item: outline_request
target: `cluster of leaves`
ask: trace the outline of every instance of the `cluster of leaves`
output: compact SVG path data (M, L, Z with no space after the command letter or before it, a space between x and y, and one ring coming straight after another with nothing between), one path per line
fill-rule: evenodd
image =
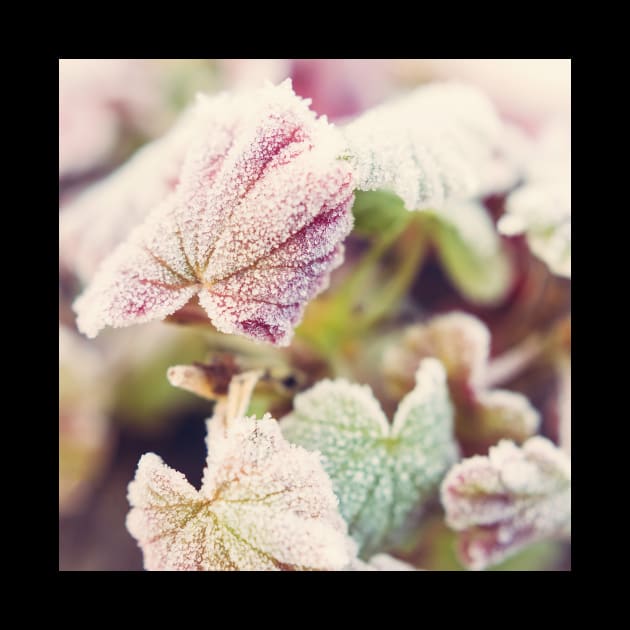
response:
M318 116L285 84L197 99L168 135L148 146L105 181L82 194L61 215L62 261L88 284L74 306L79 330L92 338L103 329L198 314L218 332L289 349L295 365L302 343L342 372L348 342L394 311L409 289L423 256L433 248L454 285L471 304L490 305L505 299L514 281L514 266L482 198L489 194L509 194L507 210L499 226L503 233L525 233L531 250L560 275L570 277L570 197L566 197L567 160L546 137L540 146L513 137L486 98L473 88L459 84L433 85L371 110L341 128ZM288 401L288 413L277 422L270 414L247 415L253 382L234 377L226 394L207 382L199 369L169 371L170 382L218 401L207 425L208 459L199 491L152 453L142 456L129 491L128 529L143 549L145 568L152 570L415 570L383 552L401 553L440 496L448 525L460 533L460 561L474 570L495 564L532 542L570 536L570 459L548 439L533 436L540 428L539 414L523 394L496 388L489 375L490 332L477 318L454 312L410 327L383 353L382 381L397 406L391 423L371 388L342 378L320 380ZM364 257L341 267L338 285L305 313L306 305L330 285L331 273L344 262L344 242L356 224L356 233L366 236L370 248ZM543 176L531 166L547 154L561 175ZM378 280L391 255L398 263L388 283Z

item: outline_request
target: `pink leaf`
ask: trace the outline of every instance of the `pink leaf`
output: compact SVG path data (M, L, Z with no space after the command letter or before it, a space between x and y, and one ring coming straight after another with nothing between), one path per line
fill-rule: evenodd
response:
M490 449L488 457L474 456L454 466L443 481L441 491L442 501L449 526L460 532L459 549L461 560L471 569L481 569L501 561L529 544L546 539L569 537L571 532L571 464L567 456L544 437L532 437L520 448L507 440Z
M197 139L188 149L177 187L117 251L107 259L76 306L80 331L94 337L104 325L121 326L162 318L177 311L196 293L214 325L221 331L286 346L308 300L326 288L330 271L341 263L341 242L352 227L353 182L349 165L336 157L341 154L340 137L324 118L317 119L286 82L279 86L210 99L201 98L196 106L211 113L199 116Z

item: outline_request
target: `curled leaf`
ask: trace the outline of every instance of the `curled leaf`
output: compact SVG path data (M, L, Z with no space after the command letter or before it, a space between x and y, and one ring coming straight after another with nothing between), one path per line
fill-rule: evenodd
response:
M307 301L327 287L330 271L342 262L342 241L351 229L352 175L349 165L336 157L341 153L338 132L323 118L318 119L286 82L279 86L198 101L198 107L211 109L211 113L198 119L213 121L209 128L202 125L196 132L197 140L188 148L177 187L103 264L85 292L75 303L80 331L93 337L105 326L124 326L167 317L185 305L195 294L213 323L221 332L238 334L279 345L287 345Z
M510 261L498 235L493 222L483 204L473 201L445 204L438 212L432 212L429 226L438 255L447 274L464 297L475 304L495 304L504 298L511 285L512 271Z
M343 130L347 142L349 160L356 170L357 186L360 190L386 189L395 193L402 198L408 210L439 209L449 201L476 197L482 192L487 192L487 176L496 177L494 152L501 135L501 124L490 101L475 88L458 84L434 84L422 87L394 102L374 108L352 122Z
M416 375L416 388L400 402L391 426L369 387L349 383L345 380L323 381L295 398L293 412L282 420L283 434L291 441L324 454L324 466L332 481L335 492L339 498L341 512L348 524L350 534L359 545L363 555L379 550L421 510L425 501L432 495L447 468L456 456L452 435L452 409L448 396L444 370L438 361L428 359L421 364Z
M488 457L475 456L454 466L442 482L441 495L449 526L460 532L459 551L462 562L471 569L481 569L501 561L529 544L549 538L567 538L571 532L571 464L567 456L544 437L532 437L520 448L507 440L490 449Z
M228 434L216 417L208 422L208 458L200 492L192 487L181 474L166 466L157 455L150 453L141 457L134 481L129 486L128 498L132 507L127 519L127 527L143 549L145 569L153 570L340 570L350 562L353 550L346 536L346 526L339 514L331 483L323 469L318 455L288 443L283 437L276 421L267 415L262 419L240 417L232 420Z

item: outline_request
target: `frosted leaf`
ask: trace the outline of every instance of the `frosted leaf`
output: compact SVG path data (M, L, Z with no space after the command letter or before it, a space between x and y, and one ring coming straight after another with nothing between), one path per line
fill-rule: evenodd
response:
M571 537L571 466L569 458L544 437L532 437L520 448L506 440L491 448L487 457L475 456L454 466L442 482L441 495L448 525L461 533L459 539L459 552L462 560L470 569L481 569L500 562L529 544L546 539Z
M364 562L357 558L344 570L348 571L415 571L423 569L417 569L411 565L391 556L387 554L377 554L370 559L369 562Z
M339 514L331 483L321 465L319 455L290 444L283 438L276 420L267 415L262 419L237 417L226 436L217 418L208 421L208 459L200 491L195 490L180 473L171 469L155 454L144 454L140 460L134 481L129 486L128 497L132 508L127 518L127 529L138 541L144 555L144 565L147 570L339 570L350 562L354 550L346 535L346 526Z
M342 262L342 241L352 228L352 173L347 162L337 159L342 147L338 133L324 118L317 119L306 102L296 97L289 83L213 98L201 97L197 106L212 113L199 119L212 121L209 129L205 124L195 131L197 138L188 148L175 192L169 195L115 252L108 257L75 307L81 332L94 337L104 325L123 326L166 317L178 310L195 294L218 330L286 346L307 302L328 286L329 272Z
M334 381L326 380L294 399L294 411L281 422L284 435L291 441L324 454L324 467L332 480L334 489L339 499L341 512L348 524L350 534L359 545L363 555L385 547L389 538L406 525L411 517L421 509L424 501L430 497L455 456L455 449L452 437L452 411L446 386L444 369L437 360L430 359L423 362L417 372L415 389L401 401L391 426L369 387L349 383L342 379Z
M449 201L476 197L488 189L488 177L496 179L496 164L495 151L501 135L501 124L491 103L482 93L470 86L446 83L424 86L394 102L374 108L352 122L343 130L347 142L349 159L356 171L357 187L362 190L388 189L402 198L408 210L439 209Z
M493 222L483 204L471 201L448 203L433 214L432 233L442 265L457 288L470 302L481 304L493 304L504 298L511 285L512 275L511 267Z
M86 282L91 278L102 260L113 251L146 216L175 189L186 152L201 124L209 124L207 113L196 107L181 115L178 122L165 136L144 146L126 163L100 182L88 188L61 210L60 217L60 260ZM205 114L203 122L199 118Z
M555 123L549 125L531 151L528 161L524 186L511 193L506 202L506 214L499 220L498 227L503 234L509 235L526 234L528 244L535 255L544 261L555 274L571 278L571 152L570 129L566 123Z
M486 453L488 448L502 439L510 439L520 443L535 433L540 423L539 414L524 396L518 393L502 390L487 389L484 384L490 347L490 334L485 324L473 316L459 312L434 317L425 324L417 324L407 328L400 343L389 348L384 355L383 366L387 384L392 396L398 397L409 391L413 385L411 377L421 360L427 357L433 357L441 361L446 370L451 398L455 406L455 423L457 439L465 454Z

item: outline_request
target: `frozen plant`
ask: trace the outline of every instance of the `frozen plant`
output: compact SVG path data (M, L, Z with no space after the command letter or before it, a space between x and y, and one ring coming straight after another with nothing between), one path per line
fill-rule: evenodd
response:
M135 476L128 486L127 532L136 540L145 570L402 571L567 567L571 531L570 200L570 133L565 121L531 126L497 106L490 93L461 82L430 83L404 93L394 87L398 62L383 60L370 86L351 85L344 60L258 60L226 60L198 67L214 70L205 85L218 81L235 89L187 100L191 74L181 78L181 111L171 130L142 147L128 161L63 204L60 213L60 318L68 327L60 330L60 439L60 478L85 496L100 473L108 496L110 478L131 479L131 470L107 477L103 435L133 436ZM187 464L201 455L177 460L178 438L206 417L206 464L200 484ZM80 446L76 479L62 469L75 442ZM294 73L295 82L257 85L260 73L278 78ZM356 59L352 70L364 78L373 64ZM176 60L163 60L177 85ZM97 163L86 158L80 164L89 171Z

